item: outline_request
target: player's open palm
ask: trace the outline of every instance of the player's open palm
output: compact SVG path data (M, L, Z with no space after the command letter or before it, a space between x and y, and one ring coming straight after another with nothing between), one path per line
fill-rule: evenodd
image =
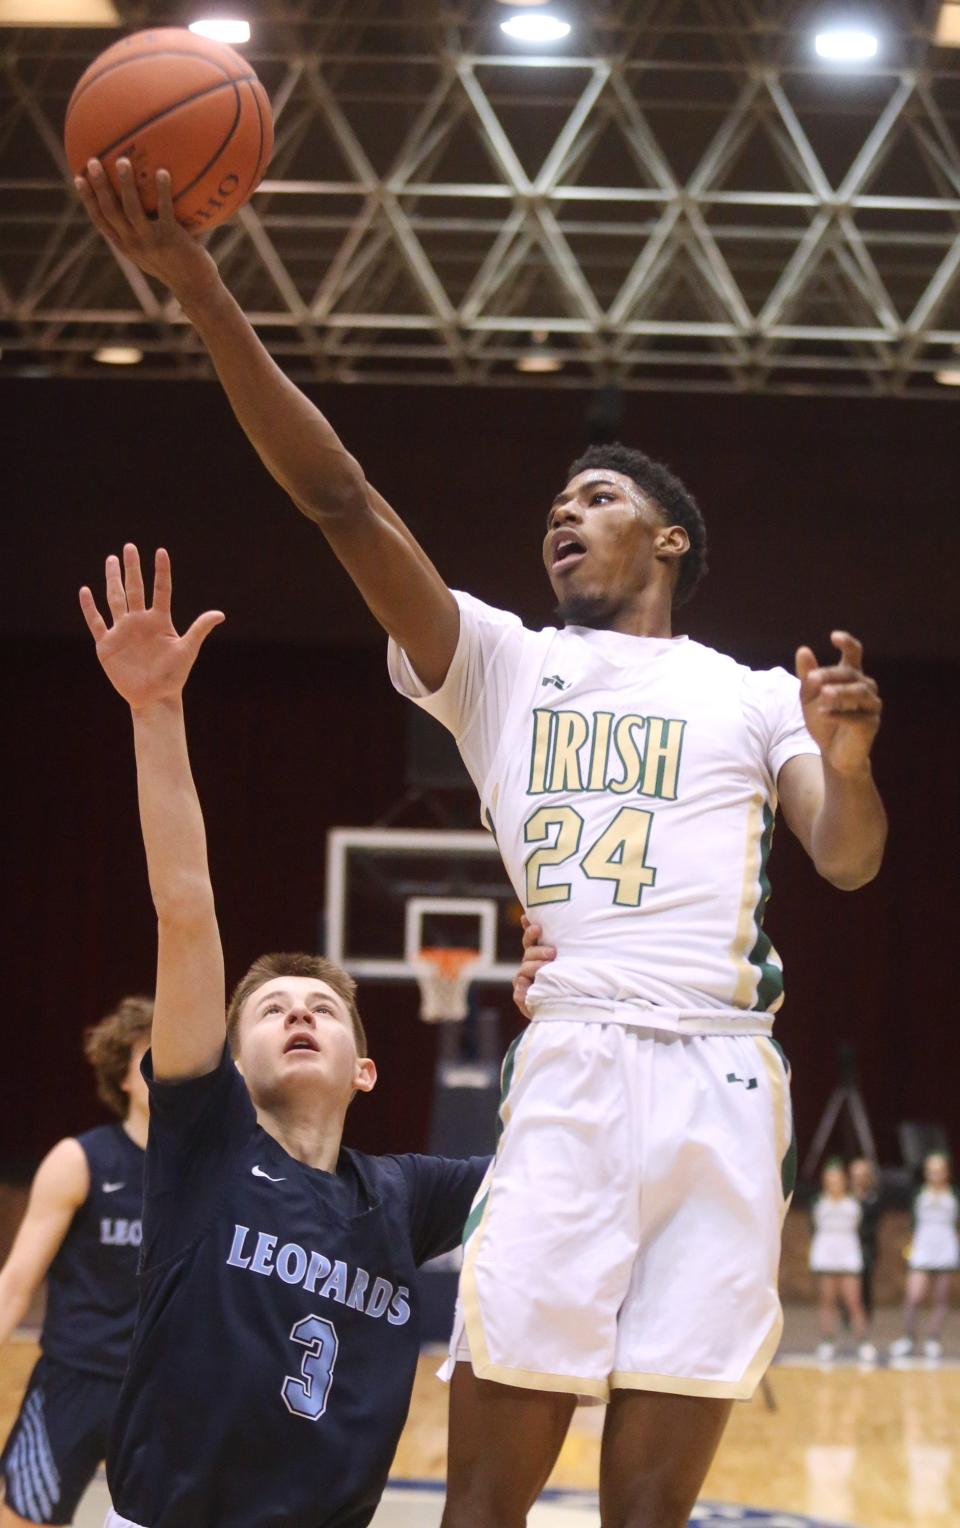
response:
M226 618L221 611L208 611L198 617L182 636L175 629L171 616L172 577L169 555L163 548L156 551L152 606L147 606L139 554L134 544L124 546L122 570L119 559L112 555L106 559L106 600L113 624L109 626L101 615L91 590L85 586L78 593L84 617L96 644L97 657L114 687L135 712L160 702L178 699L204 639Z

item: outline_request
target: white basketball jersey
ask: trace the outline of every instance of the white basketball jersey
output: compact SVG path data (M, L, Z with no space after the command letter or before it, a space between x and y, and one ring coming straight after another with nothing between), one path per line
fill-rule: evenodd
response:
M782 966L761 926L769 889L766 870L776 806L776 776L790 757L819 752L803 722L797 681L781 669L754 671L685 637L658 640L581 627L527 631L515 616L458 593L461 620L458 647L443 687L427 695L404 653L391 642L388 666L393 684L451 730L480 795L483 822L492 830L519 900L559 954L537 977L527 1002L537 1017L605 1017L668 1029L765 1032L782 1001Z

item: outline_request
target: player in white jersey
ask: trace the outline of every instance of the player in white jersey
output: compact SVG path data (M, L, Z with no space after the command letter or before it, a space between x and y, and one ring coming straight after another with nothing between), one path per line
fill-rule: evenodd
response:
M904 1335L890 1346L891 1358L910 1357L916 1349L919 1313L928 1296L932 1294L932 1308L923 1348L924 1356L936 1360L942 1355L942 1334L948 1310L951 1277L960 1265L960 1238L958 1234L958 1200L956 1186L952 1183L949 1157L941 1152L933 1152L924 1159L924 1183L913 1203L913 1233L908 1256L908 1271L904 1310Z
M858 1356L864 1363L875 1363L878 1357L877 1349L867 1338L862 1296L863 1254L860 1241L861 1205L848 1189L847 1174L841 1161L830 1161L824 1168L821 1179L821 1192L812 1205L811 1214L814 1232L809 1253L809 1267L817 1277L820 1327L819 1359L830 1362L835 1356L838 1306L842 1303L858 1345Z
M759 674L672 631L672 605L690 595L704 569L705 532L698 508L676 477L637 452L604 447L569 470L548 516L543 559L559 605L560 628L527 632L515 617L452 591L314 405L276 367L220 279L212 258L176 225L167 177L158 175L159 218L145 218L128 162L120 160L121 201L96 165L78 188L93 222L117 249L171 288L208 349L237 417L268 469L324 535L391 639L394 681L455 731L521 900L538 918L559 955L528 995L535 1019L507 1061L499 1156L470 1219L463 1280L464 1330L455 1334L446 1528L512 1528L523 1523L557 1456L577 1398L608 1400L601 1465L601 1513L605 1528L681 1528L697 1495L735 1397L748 1396L776 1348L781 1323L775 1276L792 1152L786 1069L768 1034L781 996L781 966L759 924L767 896L766 859L777 801L822 876L848 890L873 878L881 861L886 822L868 762L881 711L876 685L862 673L860 642L835 631L840 662L821 667L809 647L797 651L798 682L780 669Z

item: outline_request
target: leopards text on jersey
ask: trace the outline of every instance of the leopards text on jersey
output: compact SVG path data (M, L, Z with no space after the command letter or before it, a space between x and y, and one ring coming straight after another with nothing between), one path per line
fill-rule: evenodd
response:
M405 654L391 641L388 666L395 687L437 717L454 734L519 899L559 954L538 976L527 999L535 1017L589 1017L591 1007L624 1021L692 1032L765 1032L782 1000L781 964L762 928L778 772L791 757L819 752L802 719L798 682L781 669L754 671L688 638L648 638L575 626L531 632L514 616L458 592L461 636L442 688L427 695Z
M226 1050L216 1071L183 1082L157 1083L145 1058L151 1106L146 1176L140 1312L108 1452L108 1482L118 1515L145 1528L360 1528L373 1516L406 1414L420 1344L414 1270L419 1263L455 1245L486 1161L403 1156L375 1158L343 1149L334 1174L311 1168L291 1157L259 1126L246 1088Z

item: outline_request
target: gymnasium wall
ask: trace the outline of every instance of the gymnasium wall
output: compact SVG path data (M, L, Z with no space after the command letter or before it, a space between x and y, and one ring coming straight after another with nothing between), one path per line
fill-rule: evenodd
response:
M174 553L175 609L186 620L202 606L222 605L229 625L213 635L188 690L188 717L231 980L262 950L315 944L327 827L371 822L403 792L404 707L387 685L380 637L333 560L260 469L213 385L24 382L0 384L8 456L2 529L5 590L0 608L6 868L4 1051L0 1087L0 1166L29 1168L49 1143L100 1118L80 1050L80 1031L122 993L151 985L154 931L137 830L128 716L99 673L74 601L78 584L99 581L103 554L130 537L149 548L162 539ZM820 883L784 828L776 839L769 927L787 965L788 1001L777 1030L794 1064L801 1148L831 1091L838 1043L857 1045L864 1091L884 1159L896 1159L894 1128L900 1118L940 1118L958 1139L955 1103L960 1056L951 965L956 943L960 638L948 613L958 565L956 415L948 405L630 395L622 434L680 470L700 499L711 531L711 578L684 618L692 634L756 663L790 662L795 644L810 640L825 657L830 626L845 623L862 635L887 700L876 770L893 818L888 860L876 884L851 897ZM582 394L340 389L323 400L374 480L422 536L449 581L541 621L549 618L549 595L537 558L544 512L583 436L587 400ZM370 1149L418 1148L424 1142L435 1036L417 1022L411 994L372 988L362 996L382 1083L351 1110L350 1139Z

